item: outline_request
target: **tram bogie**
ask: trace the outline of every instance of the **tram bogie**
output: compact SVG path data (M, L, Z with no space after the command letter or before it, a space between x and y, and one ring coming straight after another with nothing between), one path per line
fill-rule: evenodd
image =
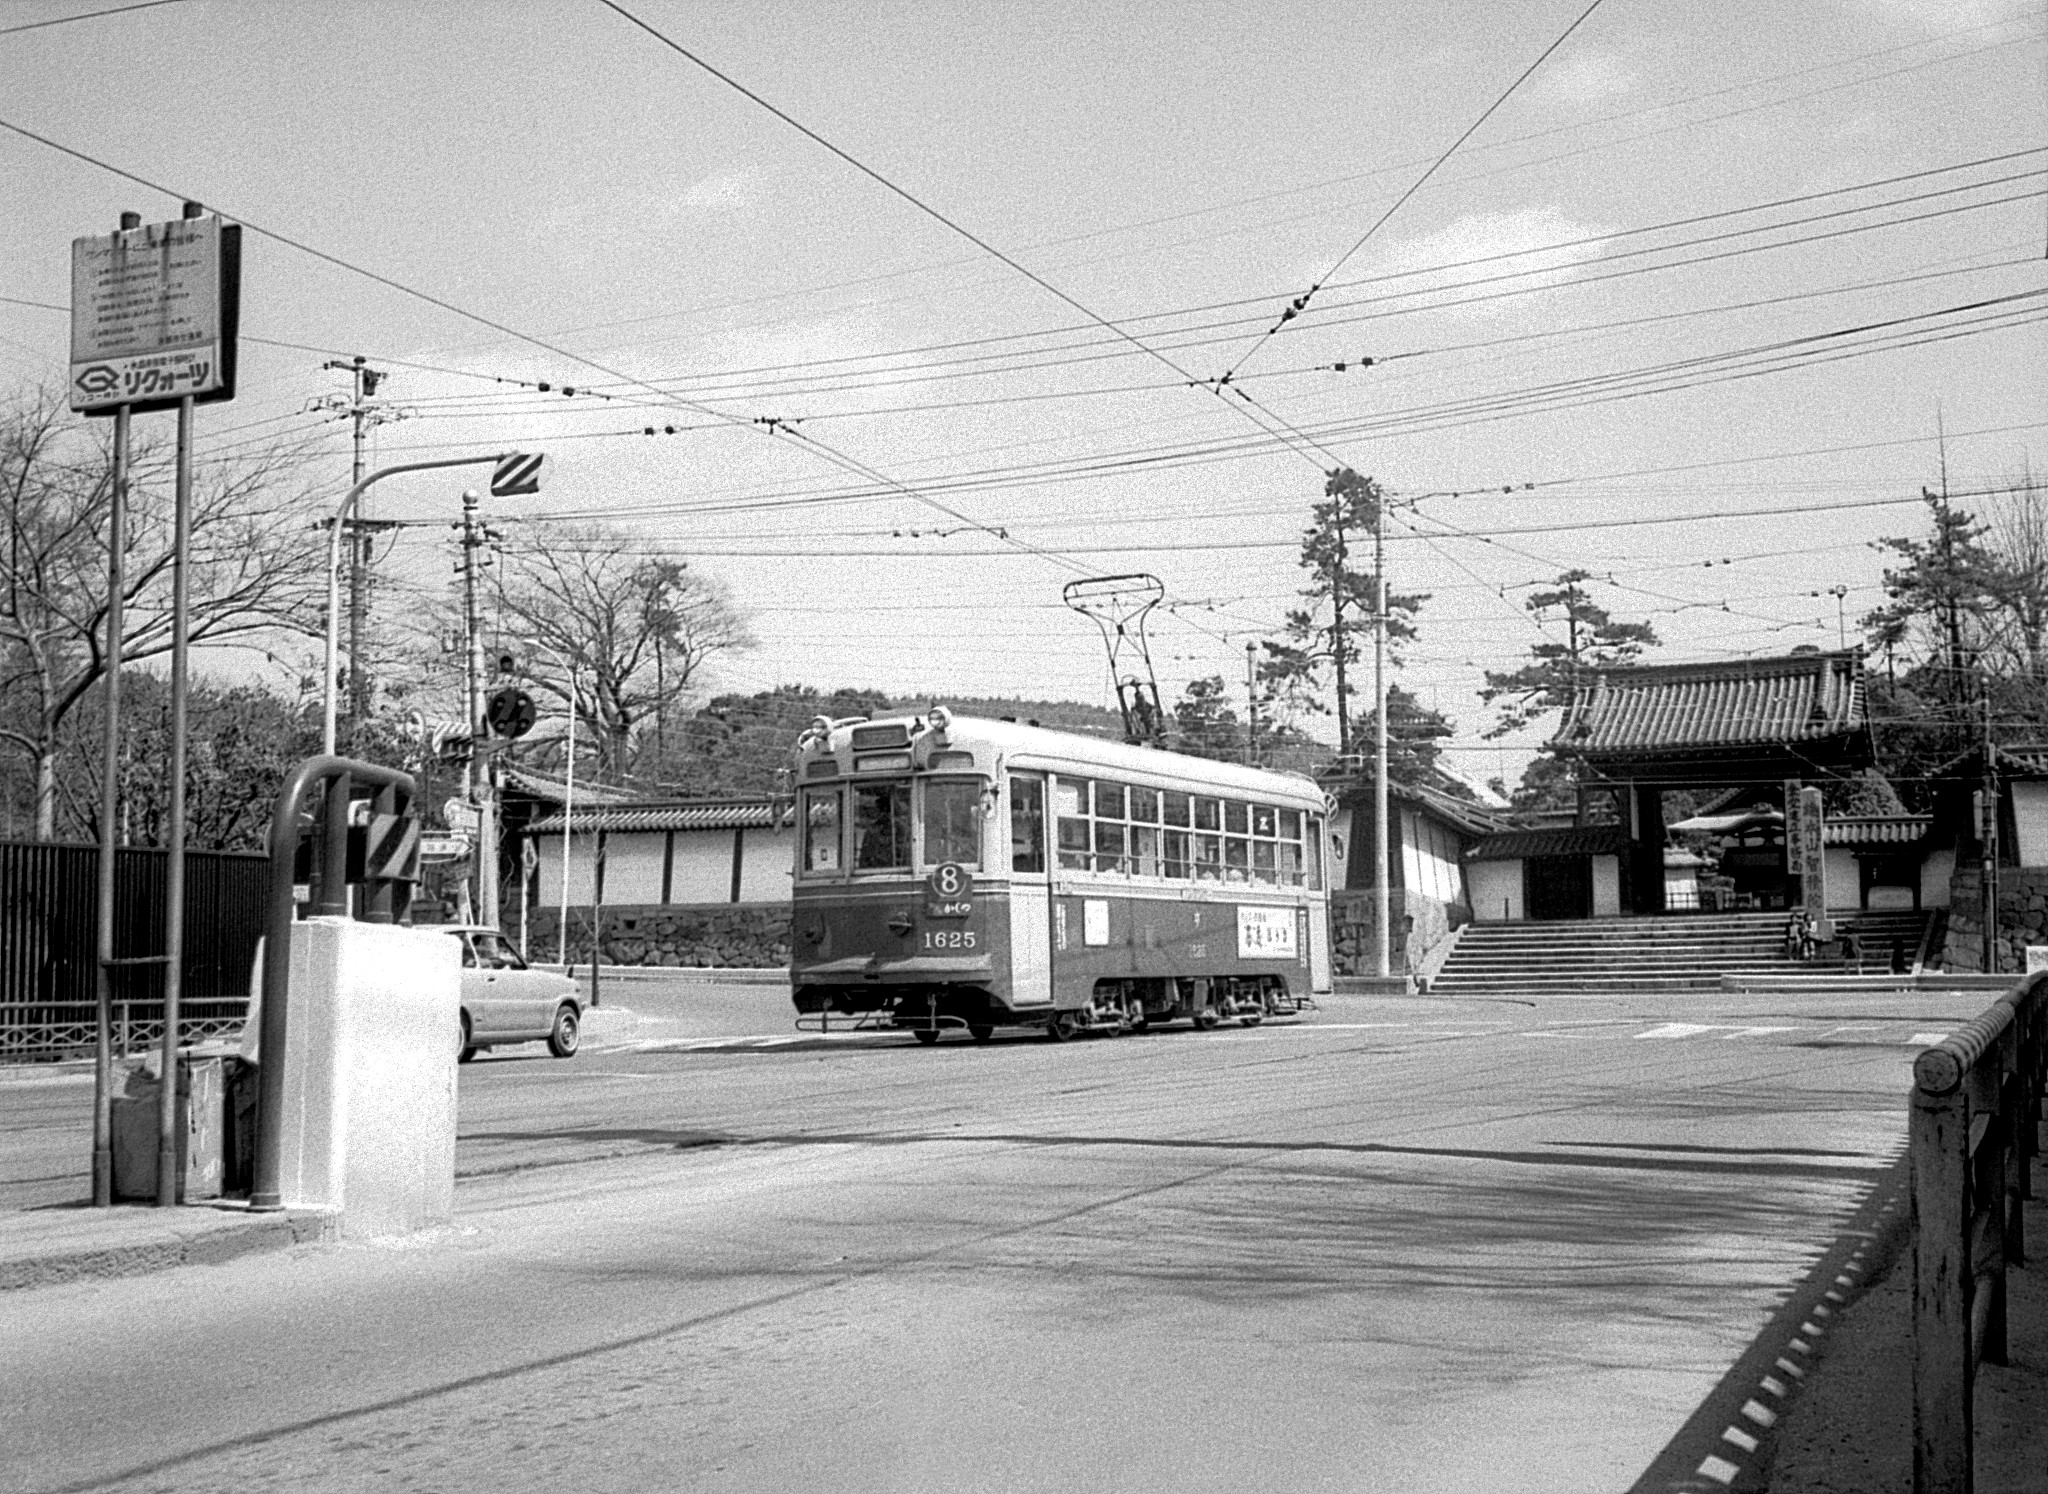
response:
M791 977L800 1026L888 1025L929 1044L952 1032L985 1042L999 1028L1040 1029L1053 1039L1133 1032L1185 1020L1199 1029L1300 1011L1330 985L1324 836L1328 803L1309 780L1007 723L955 719L936 706L927 717L813 723L795 757L799 804Z

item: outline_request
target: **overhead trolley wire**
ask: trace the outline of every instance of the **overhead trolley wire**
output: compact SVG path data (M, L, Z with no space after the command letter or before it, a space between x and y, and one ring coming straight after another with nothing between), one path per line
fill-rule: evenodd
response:
M560 357L598 370L614 379L641 387L684 407L744 429L758 429L757 422L670 394L591 359L321 250L236 215L235 221L257 234L457 316L483 325ZM869 465L812 437L799 437L800 443L833 465L897 490L900 494L972 525L973 518L901 483ZM1 118L0 128L157 192L186 201L183 195L146 178ZM1083 575L1085 566L1017 541L1017 546ZM774 436L777 427L771 425L767 433Z
M1226 381L1235 375L1286 323L1307 310L1316 293L1400 210L1444 163L1470 138L1545 61L1598 9L1603 0L1593 0L1510 85L1498 95L1459 137L1395 200L1309 289L1289 304L1280 317L1266 330L1223 376Z
M20 24L0 29L1 37L88 20L152 9L173 4L183 3L183 0L140 0L140 2L101 10L74 14L35 22Z

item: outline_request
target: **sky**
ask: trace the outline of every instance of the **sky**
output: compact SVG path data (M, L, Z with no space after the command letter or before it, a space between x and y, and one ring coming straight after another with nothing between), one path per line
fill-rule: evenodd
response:
M1547 636L1524 601L1567 567L1592 571L1599 604L1655 627L1673 661L1834 646L1881 597L1882 537L1921 531L1923 486L1968 496L2035 470L2048 417L2048 118L2042 6L1985 0L1512 0L1371 4L703 4L586 0L181 0L104 15L127 0L0 0L0 390L64 380L71 239L198 202L246 226L239 395L199 413L201 455L311 434L337 497L350 475L334 356L386 370L372 465L520 448L547 455L543 494L492 505L507 531L551 519L606 524L726 585L758 642L705 674L706 692L856 685L935 699L994 694L1113 703L1100 636L1061 599L1076 578L1147 572L1164 587L1147 627L1163 696L1220 673L1241 700L1246 642L1275 636L1303 583L1297 546L1329 468L1351 466L1395 496L1386 567L1394 590L1428 594L1399 681L1457 723L1448 761L1470 779L1518 773L1530 735L1493 743L1477 686ZM380 554L379 607L406 607L448 579L450 532L422 522ZM464 476L400 477L371 492L372 517L453 520Z

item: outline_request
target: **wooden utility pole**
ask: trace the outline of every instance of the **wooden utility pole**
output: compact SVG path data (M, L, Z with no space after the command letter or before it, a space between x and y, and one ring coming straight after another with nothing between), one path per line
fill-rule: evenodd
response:
M350 570L349 591L349 680L346 741L352 749L360 726L371 710L371 678L363 663L367 645L368 574L374 533L385 526L354 515L345 521ZM367 403L387 373L369 368L363 355L356 355L351 361L329 360L322 368L350 373L353 381L352 397L346 406L352 422L352 484L361 485L365 470L365 435L376 411Z
M466 721L472 744L464 779L464 797L477 807L475 898L475 921L496 928L500 922L495 801L492 765L496 758L484 756L483 747L489 735L484 716L482 643L479 592L480 571L489 560L482 552L489 536L479 517L480 494L474 488L463 493L462 541L465 636L465 683Z
M1388 740L1386 666L1387 638L1387 590L1384 572L1384 499L1374 494L1371 511L1374 545L1374 578L1375 730L1374 848L1375 974L1383 979L1390 975L1390 952Z

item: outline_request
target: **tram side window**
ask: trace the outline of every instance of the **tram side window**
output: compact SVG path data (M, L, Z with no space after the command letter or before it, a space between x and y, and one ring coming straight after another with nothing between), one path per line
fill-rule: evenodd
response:
M1188 879L1192 874L1188 833L1180 830L1162 831L1162 874L1169 878Z
M1305 844L1305 859L1306 885L1311 890L1320 890L1323 886L1323 867L1325 851L1324 821L1321 816L1311 815L1308 819L1308 835Z
M855 784L854 793L853 835L854 839L853 864L855 871L906 868L910 866L911 839L910 784L905 780Z
M1213 881L1222 881L1223 870L1221 837L1214 835L1198 834L1193 837L1194 855L1194 872L1196 880Z
M932 866L950 862L968 869L980 869L982 830L981 780L969 778L927 779L924 784L923 865Z
M808 873L826 873L839 871L841 848L841 790L833 789L805 789L804 846L803 868Z
M1133 875L1144 877L1157 877L1162 875L1160 852L1160 831L1151 825L1132 825L1129 834L1129 868Z
M1041 779L1012 776L1009 780L1011 827L1011 859L1013 872L1040 873L1045 872L1044 833L1044 783Z
M1090 784L1085 780L1069 780L1062 777L1055 785L1054 794L1058 841L1058 865L1065 869L1087 870L1091 864L1091 841L1089 821L1086 817Z
M1128 871L1125 861L1125 837L1127 826L1119 821L1097 820L1094 825L1095 870L1104 873Z

